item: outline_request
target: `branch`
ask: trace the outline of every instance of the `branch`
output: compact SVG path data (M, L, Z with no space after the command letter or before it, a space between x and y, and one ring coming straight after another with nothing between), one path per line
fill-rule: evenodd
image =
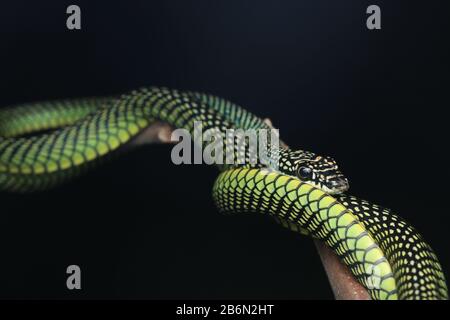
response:
M319 240L314 240L314 242L329 280L330 284L336 299L339 300L370 300L370 296L368 292L353 276L349 270L339 259L334 252ZM156 122L148 127L131 142L135 145L140 145L154 143L173 143L170 138L174 128L167 124L162 122ZM269 119L265 119L265 122L272 127L272 125Z
M342 263L334 252L322 242L315 239L314 242L329 280L331 286L335 297L338 300L371 300L369 293L354 277L347 266Z

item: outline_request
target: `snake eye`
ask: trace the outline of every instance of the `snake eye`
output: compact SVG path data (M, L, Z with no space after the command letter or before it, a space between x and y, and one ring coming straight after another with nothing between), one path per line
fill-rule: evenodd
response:
M298 170L298 176L299 178L304 180L308 180L312 178L312 169L308 167L300 167Z

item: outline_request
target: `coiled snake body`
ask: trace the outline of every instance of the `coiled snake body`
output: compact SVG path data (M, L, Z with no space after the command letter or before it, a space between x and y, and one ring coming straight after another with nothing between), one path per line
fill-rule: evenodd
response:
M214 183L213 198L220 211L229 213L246 212L256 212L269 214L280 224L290 229L324 241L350 269L357 280L365 286L374 299L448 299L448 294L445 280L439 261L431 248L411 225L388 210L352 196L342 194L349 186L333 159L305 151L273 147L271 154L279 159L280 166L275 168L260 159L253 165L222 165L220 174ZM205 129L212 129L227 135L227 129L271 129L264 121L231 102L209 95L154 87L135 91L120 97L86 99L30 104L0 111L0 190L14 192L27 192L48 189L69 180L108 156L127 147L146 128L156 120L164 121L176 128L183 128L193 133L195 129L194 121L200 121ZM243 155L246 159L250 156L245 146L234 150L234 156ZM54 130L37 135L32 134L43 130ZM234 143L229 143L224 148L236 148Z

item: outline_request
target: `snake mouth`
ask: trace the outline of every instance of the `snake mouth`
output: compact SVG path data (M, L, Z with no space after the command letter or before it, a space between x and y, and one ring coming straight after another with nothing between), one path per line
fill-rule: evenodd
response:
M343 178L338 178L340 179L334 179L330 181L328 181L324 187L328 193L335 195L336 194L340 194L348 190L349 188L349 184L347 179Z

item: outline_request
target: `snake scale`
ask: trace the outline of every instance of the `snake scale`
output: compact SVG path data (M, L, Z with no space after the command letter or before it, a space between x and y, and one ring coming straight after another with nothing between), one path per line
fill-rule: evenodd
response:
M279 159L279 167L273 168L270 163L259 161L251 165L219 165L221 171L213 186L213 198L219 210L225 213L252 212L268 214L285 227L325 242L349 268L353 275L368 291L373 299L448 299L448 292L444 275L437 257L431 248L411 225L389 210L343 193L348 189L348 182L332 158L320 156L308 151L272 147L271 153ZM227 134L227 129L272 129L264 121L241 107L224 99L207 94L152 87L139 89L117 97L82 99L28 104L0 110L0 190L6 192L28 192L45 190L70 180L111 155L130 148L133 142L153 121L165 121L175 128L183 128L193 134L195 129L194 121L200 121L204 128ZM236 156L240 154L248 158L249 154L245 148L233 150ZM234 143L228 143L224 148L235 148Z

